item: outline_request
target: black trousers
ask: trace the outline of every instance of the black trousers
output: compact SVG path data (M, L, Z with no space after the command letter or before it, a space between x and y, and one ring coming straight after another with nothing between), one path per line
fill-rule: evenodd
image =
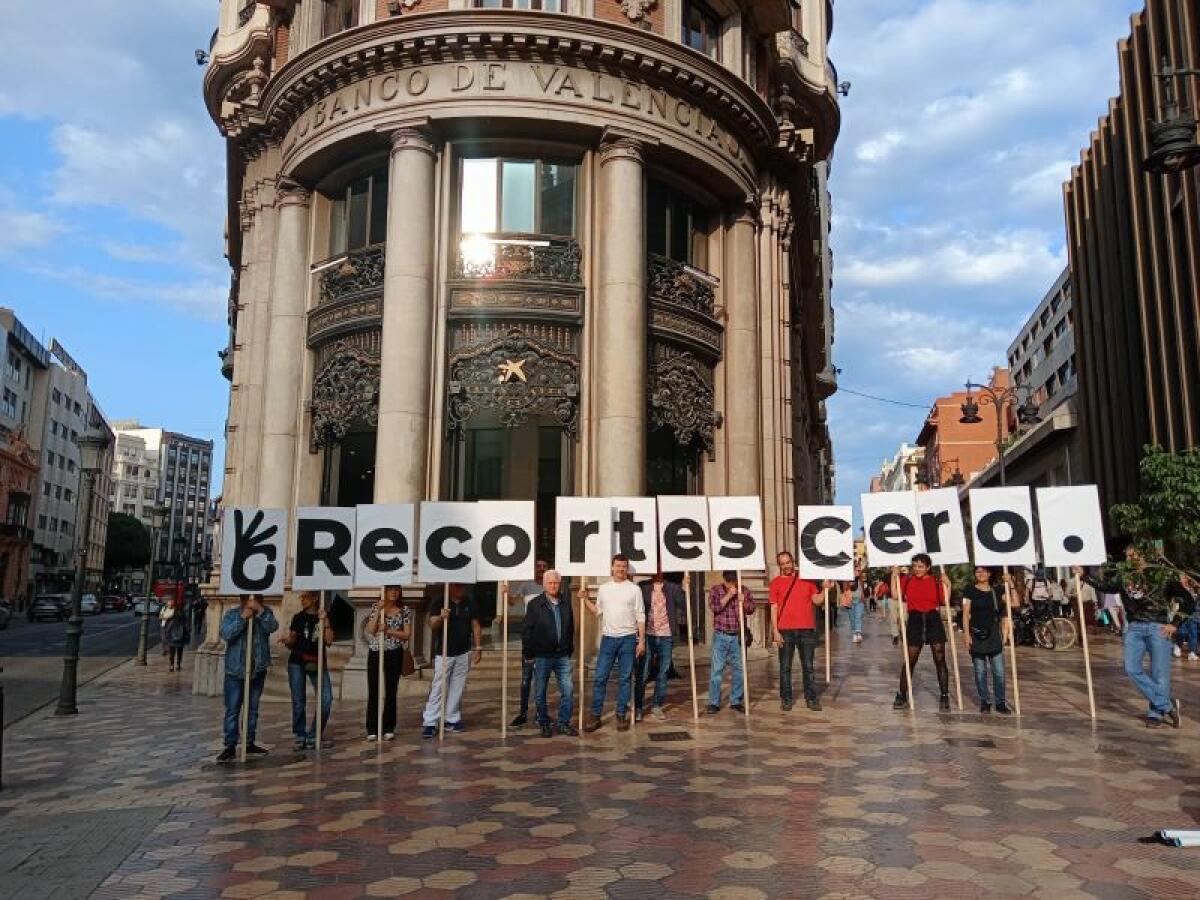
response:
M392 650L385 650L383 659L384 683L383 733L395 733L397 721L397 696L403 657L403 647ZM368 700L366 708L365 725L368 734L376 734L378 712L377 705L379 701L378 675L379 665L378 650L369 650L367 668L368 690Z

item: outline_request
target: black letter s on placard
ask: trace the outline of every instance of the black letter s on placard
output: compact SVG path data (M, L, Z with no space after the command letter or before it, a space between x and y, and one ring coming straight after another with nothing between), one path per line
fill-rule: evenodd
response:
M247 528L245 524L243 510L234 509L234 549L231 574L231 580L241 593L256 593L268 589L275 580L277 548L271 542L279 528L273 525L262 531L258 531L264 520L264 512L260 510L256 511ZM256 579L248 577L245 571L246 563L254 557L259 555L264 556L267 562L263 577Z

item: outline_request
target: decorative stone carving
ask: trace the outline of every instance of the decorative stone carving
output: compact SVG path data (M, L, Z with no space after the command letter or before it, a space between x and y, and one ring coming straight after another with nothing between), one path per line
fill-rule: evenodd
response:
M715 456L715 429L720 425L720 417L714 407L715 397L712 379L712 369L689 352L678 349L659 341L651 343L647 387L649 410L649 425L651 429L667 428L671 430L679 444L703 448L711 461Z
M696 270L677 261L652 253L648 259L648 270L647 275L649 294L652 300L667 302L688 308L710 317L714 316L715 300L714 284L707 280Z
M374 246L348 253L344 262L326 270L320 275L320 303L325 304L364 294L382 292L383 288L385 255L383 246Z
M453 277L457 279L476 279L490 281L527 280L577 284L581 281L580 272L582 252L577 240L550 243L547 247L499 241L492 244L493 257L485 260L467 260L461 253L455 258Z
M311 409L312 419L311 439L313 448L327 447L340 443L354 426L362 424L373 426L377 425L380 378L380 368L377 360L358 350L346 347L329 358L314 378Z
M657 5L657 0L620 0L620 4L627 17L632 21L640 21L652 9Z
M467 345L453 353L450 359L447 393L447 411L448 431L452 434L464 431L469 420L480 410L495 412L505 427L515 428L525 424L533 414L554 416L567 434L573 436L577 433L579 392L578 377L579 362L576 354L564 351L518 327L511 327L505 333L483 343Z

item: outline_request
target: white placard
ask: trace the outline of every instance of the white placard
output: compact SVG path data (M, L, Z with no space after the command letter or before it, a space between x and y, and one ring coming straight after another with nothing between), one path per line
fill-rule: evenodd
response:
M556 507L555 559L554 568L563 576L605 577L611 573L612 523L611 501L605 498L558 497Z
M935 566L955 565L969 562L970 558L958 491L954 488L940 488L915 493L924 549Z
M1099 565L1104 564L1107 558L1102 517L1098 491L1095 485L1036 489L1037 507L1045 566Z
M661 496L657 498L658 518L658 536L660 552L660 567L666 573L702 571L708 571L712 568L709 538L708 505L705 496Z
M413 570L414 547L416 540L414 504L370 504L357 506L357 527L355 585L361 587L380 587L412 584L414 575Z
M420 512L420 530L419 577L423 583L474 583L476 579L476 540L475 527L476 504L467 502L422 502Z
M612 556L621 553L628 557L630 562L629 569L630 575L653 575L658 569L657 508L654 498L642 497L610 498L613 525L612 544Z
M261 594L265 596L281 596L284 592L284 564L287 542L287 515L285 510L247 507L226 508L222 522L222 546L220 588L222 595Z
M975 566L1035 565L1037 561L1030 491L1028 487L1011 487L974 489L968 491L972 522Z
M479 501L476 512L477 553L476 577L479 582L492 582L530 580L534 579L535 563L534 545L535 537L535 505L533 501Z
M854 579L853 511L850 506L799 506L797 512L797 531L799 542L797 562L801 577L819 582L827 580L850 580Z
M915 492L878 492L861 495L865 540L868 562L871 567L909 566L914 555L924 551L923 538L919 521Z
M757 496L743 497L714 496L708 499L713 565L714 570L758 571L766 568L761 499Z
M296 542L292 586L293 590L345 590L354 586L355 558L356 509L352 507L301 507L296 510Z

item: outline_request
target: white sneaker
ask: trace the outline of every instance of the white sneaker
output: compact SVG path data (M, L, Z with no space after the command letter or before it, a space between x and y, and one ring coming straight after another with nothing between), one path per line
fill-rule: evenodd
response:
M1173 650L1173 654L1175 658L1181 658L1182 654L1182 651L1179 645L1174 645Z
M384 741L393 741L395 736L394 737L394 733L385 733L383 737Z
M651 714L653 718L659 721L665 721L667 717L664 710L658 706L654 706L651 711Z
M377 736L373 734L368 734L366 737L367 742L373 742L377 741Z

